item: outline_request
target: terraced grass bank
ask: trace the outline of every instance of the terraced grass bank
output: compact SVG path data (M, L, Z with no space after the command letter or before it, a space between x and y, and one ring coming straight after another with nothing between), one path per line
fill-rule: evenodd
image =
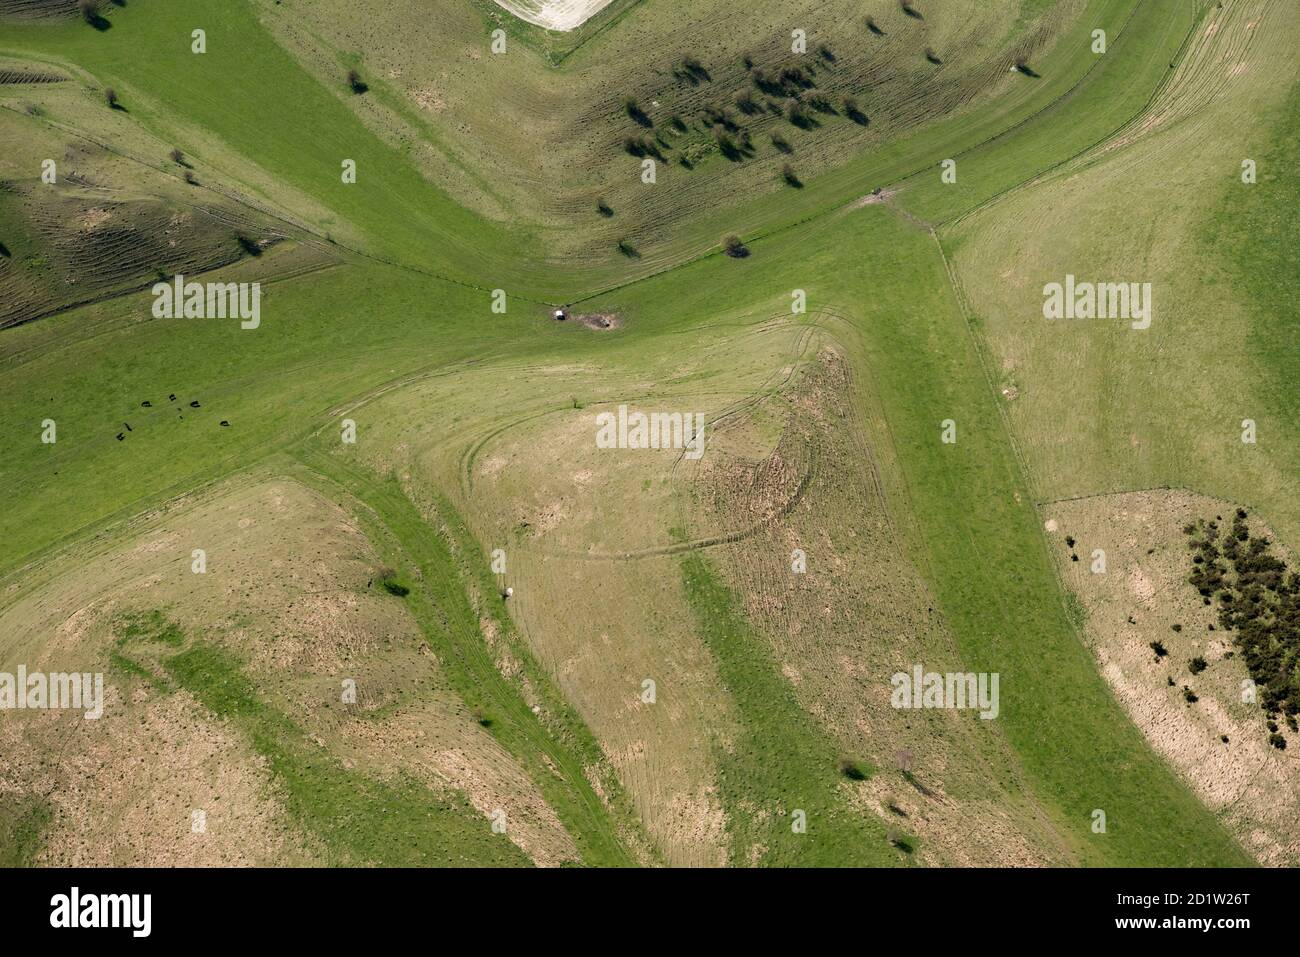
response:
M346 4L330 0L137 0L104 8L107 29L26 4L0 35L0 328L0 484L0 665L107 671L113 688L102 724L42 713L0 726L0 860L18 863L680 866L1233 865L1286 862L1287 827L1248 789L1231 813L1138 705L1155 695L1120 623L1101 620L1123 589L1078 579L1044 523L1063 500L1178 485L1247 505L1291 545L1297 528L1289 262L1298 13L1273 0L1074 0L611 3L564 35L528 24L487 0ZM1045 321L1038 292L1053 279L1149 273L1159 305L1149 332ZM184 270L214 281L262 283L262 324L154 318L145 285ZM890 674L914 668L1000 675L999 717L889 707ZM709 440L699 462L675 449L603 448L595 416L620 406L701 416ZM1240 180L1242 150L1258 161L1258 182ZM1244 418L1260 425L1258 443L1239 441ZM1140 565L1137 544L1106 546ZM722 254L731 233L749 254ZM1201 747L1205 727L1179 722Z

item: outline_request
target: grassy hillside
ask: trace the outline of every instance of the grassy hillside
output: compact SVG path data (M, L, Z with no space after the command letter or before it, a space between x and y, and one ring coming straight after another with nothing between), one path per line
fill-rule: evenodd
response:
M107 670L113 688L102 724L44 712L2 725L0 856L19 863L109 862L626 865L1248 865L1237 819L1219 819L1131 719L1097 666L1088 618L1063 581L1041 508L1058 499L1170 484L1257 506L1284 542L1296 537L1293 309L1286 280L1295 106L1295 13L1271 0L1108 0L821 3L613 4L573 35L545 34L486 2L401 0L374 10L326 0L138 1L104 7L101 29L52 8L4 19L0 51L1 322L0 365L0 476L8 495L0 529L0 664ZM1044 321L1040 289L1066 274L1153 282L1158 309L1151 330ZM174 273L262 284L262 322L152 319L149 284ZM890 708L890 675L914 667L1000 674L1000 715ZM596 416L622 406L703 416L707 452L600 448ZM47 758L61 742L93 765L100 787L72 787ZM193 807L219 808L209 843L187 837ZM356 676L359 704L339 703L339 681ZM1259 422L1257 445L1237 442L1241 418ZM722 255L726 233L740 235L748 255ZM193 548L208 550L209 570L188 572ZM1245 156L1258 161L1257 184L1238 180ZM41 181L42 159L58 159L58 182ZM131 811L123 781L150 798ZM562 323L547 303L575 304Z

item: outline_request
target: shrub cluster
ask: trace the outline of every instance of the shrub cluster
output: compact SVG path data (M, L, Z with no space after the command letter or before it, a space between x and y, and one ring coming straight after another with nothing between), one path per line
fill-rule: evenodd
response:
M1276 731L1275 722L1280 716L1292 732L1297 730L1297 715L1300 711L1300 577L1273 553L1273 543L1265 537L1252 535L1246 523L1247 511L1238 508L1229 527L1224 529L1220 520L1195 522L1185 527L1193 554L1190 582L1204 598L1218 597L1220 627L1233 633L1234 645L1239 649L1260 694L1259 702L1273 725L1269 743L1285 748L1285 739Z

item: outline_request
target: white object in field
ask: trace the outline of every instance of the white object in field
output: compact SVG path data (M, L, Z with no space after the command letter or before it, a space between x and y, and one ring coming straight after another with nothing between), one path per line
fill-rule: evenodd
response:
M513 587L507 587L504 594L506 598L512 597L513 593Z
M497 4L521 19L547 29L565 32L575 29L610 4L613 0L496 0Z
M556 309L554 315L554 320L566 320L566 315L563 309Z

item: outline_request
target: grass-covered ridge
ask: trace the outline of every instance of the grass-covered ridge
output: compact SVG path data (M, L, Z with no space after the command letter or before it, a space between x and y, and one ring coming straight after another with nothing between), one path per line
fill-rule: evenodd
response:
M319 839L327 851L326 863L341 865L415 866L436 862L478 865L518 866L529 862L514 844L491 831L488 821L476 813L462 795L436 795L414 779L381 780L346 766L320 748L301 727L253 686L236 656L216 643L186 636L178 624L158 609L124 615L116 623L118 648L125 661L135 663L133 673L157 688L148 659L170 679L164 693L177 689L188 692L219 721L233 725L266 764L273 787L296 825Z
M905 853L890 847L884 827L852 810L846 791L872 773L861 762L840 756L830 738L796 702L788 684L758 637L749 630L726 586L719 582L705 559L692 554L681 561L684 590L703 639L716 660L724 686L735 701L745 730L741 740L727 742L721 762L720 781L727 810L732 864L780 866L877 866L900 863Z
M1248 503L1288 542L1296 533L1294 356L1288 261L1295 99L1294 10L1267 0L1159 3L1148 0L917 0L918 17L891 2L616 2L570 37L548 37L483 0L381 5L130 0L99 31L74 18L3 23L0 56L63 82L0 82L0 290L20 290L42 318L0 333L1 661L93 654L146 718L196 703L215 755L251 751L290 821L335 863L832 864L963 863L1210 865L1250 863L1228 821L1215 818L1129 721L1086 647L1089 618L1054 566L1039 509L1053 500L1167 484ZM893 648L1002 678L999 719L962 725L952 794L932 794L938 766L898 774L896 726L821 707L817 688L868 698L887 688ZM620 405L697 412L799 494L726 498L717 529L692 525L696 470L669 455L596 448L593 417ZM1065 274L1153 279L1159 311L1150 334L1042 322L1040 288ZM183 267L219 280L263 282L263 325L152 319L141 279ZM891 619L884 594L811 592L798 613L819 616L792 653L795 620L770 572L798 545L814 570L895 574L915 607ZM0 825L0 853L30 863L53 813L24 792L0 795L22 811ZM802 374L826 348L854 386L839 403L816 405ZM813 448L765 419L778 398L819 419L835 439ZM545 839L532 848L490 831L484 807L522 807ZM368 667L360 713L335 707L339 677ZM227 495L227 484L288 477L311 496L276 487L255 498ZM924 832L918 812L943 800L949 829ZM108 249L123 275L102 276L81 250ZM962 827L1002 826L968 855ZM945 735L943 719L921 716L909 733ZM1239 182L1241 152L1259 161L1259 182ZM176 244L135 242L130 225L163 233ZM61 157L58 184L39 181L44 157ZM1243 418L1259 421L1259 444L1238 441ZM212 559L203 578L188 570L196 547ZM507 30L507 53L488 50L495 27ZM638 697L647 677L659 682L658 704ZM193 29L206 30L207 53L190 52ZM748 255L722 254L734 234Z

